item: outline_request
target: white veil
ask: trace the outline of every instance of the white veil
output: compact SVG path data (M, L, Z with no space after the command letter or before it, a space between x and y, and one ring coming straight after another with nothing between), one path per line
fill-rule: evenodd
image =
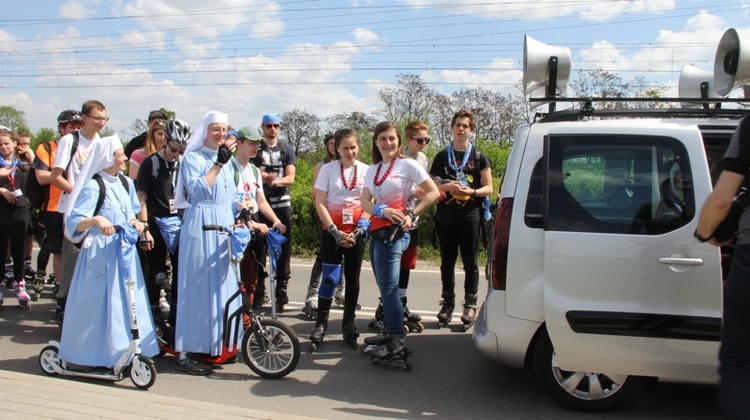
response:
M185 155L192 151L197 150L203 146L207 135L208 126L213 123L228 123L228 115L218 111L212 110L206 114L201 122L193 133L185 150ZM180 209L189 208L190 204L184 184L182 174L180 174L174 193L175 207Z

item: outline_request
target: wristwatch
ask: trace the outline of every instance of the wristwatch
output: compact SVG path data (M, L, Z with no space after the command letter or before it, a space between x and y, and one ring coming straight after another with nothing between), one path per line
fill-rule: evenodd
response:
M709 241L713 236L713 234L708 237L703 237L696 229L693 235L699 242L704 243Z

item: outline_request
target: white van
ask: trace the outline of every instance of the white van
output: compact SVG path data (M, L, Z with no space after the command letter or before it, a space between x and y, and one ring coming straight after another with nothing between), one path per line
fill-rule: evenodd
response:
M712 188L712 169L719 164L739 119L749 111L713 109L666 109L607 113L570 110L554 113L518 129L502 182L488 267L489 291L477 317L473 338L479 352L501 363L518 368L532 366L542 386L567 407L588 411L607 410L629 398L647 376L670 382L716 383L721 315L722 251L693 239L700 207Z

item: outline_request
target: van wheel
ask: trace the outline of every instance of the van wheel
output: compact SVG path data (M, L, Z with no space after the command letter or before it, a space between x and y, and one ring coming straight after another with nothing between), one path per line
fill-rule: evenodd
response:
M632 397L646 379L642 377L591 372L571 372L560 369L557 363L553 346L545 328L538 338L534 352L534 367L537 378L542 388L551 393L560 404L573 410L590 412L610 410L622 404Z

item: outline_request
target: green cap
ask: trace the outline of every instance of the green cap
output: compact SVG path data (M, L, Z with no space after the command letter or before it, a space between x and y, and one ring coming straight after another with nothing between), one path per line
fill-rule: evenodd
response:
M255 130L248 127L243 127L238 129L236 139L239 141L245 139L256 142L262 141L262 136L259 134L257 129Z

